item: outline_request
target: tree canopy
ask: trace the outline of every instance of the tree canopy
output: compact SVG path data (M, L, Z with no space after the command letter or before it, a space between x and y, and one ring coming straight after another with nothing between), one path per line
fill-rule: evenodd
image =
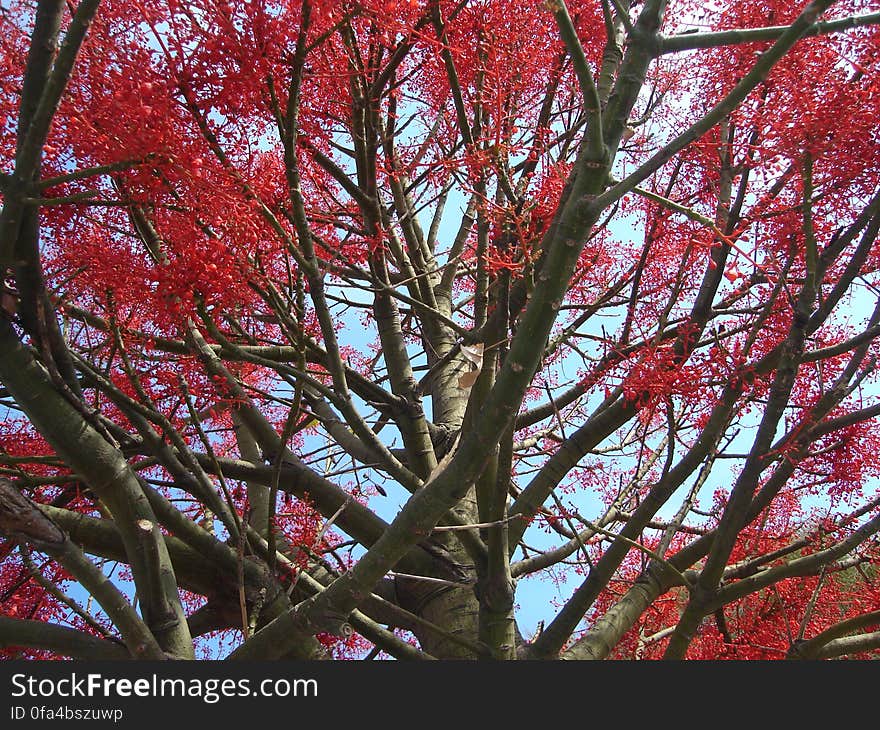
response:
M880 650L880 422L877 358L880 353L880 15L871 1L552 0L526 4L504 0L78 0L4 0L0 6L0 297L0 645L6 657L528 659L752 659L868 657Z

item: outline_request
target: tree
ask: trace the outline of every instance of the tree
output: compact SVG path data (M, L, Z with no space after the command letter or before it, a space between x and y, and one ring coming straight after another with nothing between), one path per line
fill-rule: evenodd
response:
M401 659L778 658L866 657L880 649L877 345L880 203L880 16L865 0L713 4L656 0L553 0L527 6L507 0L191 1L7 0L2 7L0 266L5 270L0 318L2 581L0 639L7 656L313 658L387 655ZM518 606L517 586L542 577L559 582L558 599ZM523 614L544 619L525 629Z

